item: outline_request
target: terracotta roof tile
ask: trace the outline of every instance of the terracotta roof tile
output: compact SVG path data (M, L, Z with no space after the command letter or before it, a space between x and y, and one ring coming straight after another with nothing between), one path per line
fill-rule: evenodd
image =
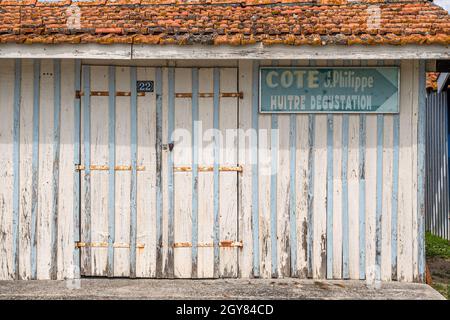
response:
M439 76L439 73L427 73L426 84L426 88L429 90L436 91L437 89L437 80Z
M20 2L8 0L0 0L0 43L7 43L138 43L161 44L216 44L244 45L260 42L268 45L275 44L298 45L318 45L337 44L342 45L365 44L373 45L388 44L398 45L415 44L433 44L446 45L450 44L450 17L445 10L427 1L421 0L361 0L357 2L346 0L265 0L190 0L186 1L172 0L72 0L24 0ZM377 22L371 13L373 2L380 11L379 27L368 22Z

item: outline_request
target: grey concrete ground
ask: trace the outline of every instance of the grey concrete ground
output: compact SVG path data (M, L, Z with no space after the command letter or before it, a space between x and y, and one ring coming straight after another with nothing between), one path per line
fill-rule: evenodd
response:
M84 279L75 281L0 281L0 299L172 299L311 299L444 299L439 293L425 284L391 282L382 284L380 289L369 287L362 281L320 281L290 279L264 280L260 279L244 280L188 280L112 279Z

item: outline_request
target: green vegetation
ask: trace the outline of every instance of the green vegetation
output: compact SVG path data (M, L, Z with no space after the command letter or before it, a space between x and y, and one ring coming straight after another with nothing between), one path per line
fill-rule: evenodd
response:
M438 257L446 259L450 259L450 241L444 239L427 232L426 235L426 253L427 257Z
M440 293L447 299L450 299L450 241L441 238L433 235L429 233L426 233L426 249L427 263L431 272L432 282L431 286Z

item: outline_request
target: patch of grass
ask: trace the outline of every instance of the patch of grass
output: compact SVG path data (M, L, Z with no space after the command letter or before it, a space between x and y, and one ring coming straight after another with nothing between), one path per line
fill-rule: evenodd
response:
M427 257L438 257L446 259L450 259L450 241L446 240L427 232L426 235L426 253Z
M434 283L433 282L432 287L442 295L448 300L450 299L450 285L441 283Z

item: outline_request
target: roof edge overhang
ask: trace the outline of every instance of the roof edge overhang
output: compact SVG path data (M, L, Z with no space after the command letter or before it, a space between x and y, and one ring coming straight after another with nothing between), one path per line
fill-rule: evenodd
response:
M443 59L450 59L450 51L448 46L434 45L406 45L402 46L388 45L358 45L346 46L338 45L316 46L304 46L268 45L259 44L243 46L234 46L222 45L218 46L204 45L188 45L184 46L174 45L121 44L57 44L0 44L0 58L39 58L84 59L115 59L122 60L155 59L173 60L194 59L212 60L217 59L236 59L240 60L251 59L313 59L317 60L340 59L370 60L377 59L428 59L432 60Z

